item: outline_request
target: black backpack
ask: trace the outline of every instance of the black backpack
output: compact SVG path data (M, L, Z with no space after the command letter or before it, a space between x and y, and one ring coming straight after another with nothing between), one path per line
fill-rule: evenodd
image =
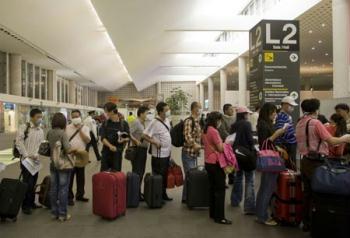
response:
M181 147L183 146L185 142L184 129L184 125L186 120L192 120L192 131L193 131L195 126L195 122L193 118L191 117L182 120L171 129L170 132L172 143L173 146L177 147Z
M16 144L16 140L14 140L13 145L12 153L13 155L13 159L18 158L22 157L21 156L21 155L18 149L17 148ZM30 123L27 123L27 126L24 132L24 142L28 137L29 130L30 126Z

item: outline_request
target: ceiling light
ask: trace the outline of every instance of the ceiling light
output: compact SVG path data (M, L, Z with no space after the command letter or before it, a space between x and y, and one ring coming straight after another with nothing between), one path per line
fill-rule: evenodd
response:
M321 26L324 27L327 25L324 23L322 23Z
M313 47L310 49L314 50L317 48Z
M309 34L312 34L314 32L311 30L309 30Z
M321 44L322 42L322 40L319 40L318 43Z
M331 65L333 65L333 62L330 62Z
M330 54L326 53L325 52L325 56L328 56Z
M314 58L313 60L312 58L312 62L315 62Z

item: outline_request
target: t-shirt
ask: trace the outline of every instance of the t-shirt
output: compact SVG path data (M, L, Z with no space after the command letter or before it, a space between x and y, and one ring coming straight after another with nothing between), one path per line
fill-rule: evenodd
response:
M207 133L202 135L202 136L204 147L205 163L212 164L216 164L218 161L218 154L215 149L216 149L216 145L218 145L222 143L222 140L218 131L218 130L213 127L209 126L207 130Z
M86 148L86 144L80 135L80 132L84 133L84 135L86 135L90 140L90 131L88 127L86 126L82 126L81 131L77 133L71 141L70 140L70 145L74 148L80 150L85 150ZM78 129L73 124L69 124L66 128L66 133L69 140Z
M285 133L279 138L276 139L276 144L295 144L297 143L296 139L295 130L291 116L284 112L279 112L281 113L278 113L276 120L275 128L276 130L284 127L285 124L289 124L288 128L287 128Z
M128 134L130 133L129 127L127 122L123 120L116 122L112 121L110 119L103 123L100 130L101 142L103 139L107 139L109 143L119 148L119 149L123 149L124 145L124 144L117 143L119 138L118 133L124 132ZM109 148L104 145L103 150L109 150Z
M142 142L140 146L141 147L147 148L149 145L149 144L146 140L142 140L143 131L145 130L145 126L142 123L138 117L132 124L131 122L130 131L130 132L134 138L135 138L139 141L143 141Z
M305 116L301 118L296 127L296 136L298 145L298 149L301 155L307 155L309 151L315 151L319 151L319 154L323 155L328 156L329 152L329 148L326 141L333 136L329 133L324 125L318 120L309 116ZM307 140L306 131L306 125L310 118L309 127L309 150L307 147L306 138ZM319 150L318 150L318 146L321 140L321 144Z
M343 144L335 145L328 145L329 147L329 156L332 157L341 157L343 155L346 144L344 142ZM332 125L327 125L326 128L329 133L333 136L335 136L337 128L336 126Z
M144 131L144 134L148 136L153 138L161 144L161 148L158 155L157 152L158 152L156 146L152 144L151 150L153 158L154 157L158 157L165 158L170 157L172 144L170 132L171 125L170 127L170 122L167 118L163 123L158 120L159 119L154 119L147 127Z

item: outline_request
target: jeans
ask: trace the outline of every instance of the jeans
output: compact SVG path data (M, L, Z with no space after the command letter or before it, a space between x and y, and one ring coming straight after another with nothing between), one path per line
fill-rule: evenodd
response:
M206 169L208 174L209 186L210 191L209 192L209 216L216 221L221 221L219 220L225 219L225 182L226 176L222 168L217 164L210 164L206 163L205 166Z
M35 188L37 181L38 177L38 173L37 173L33 176L21 163L21 166L23 182L27 184L27 190L25 194L25 197L22 204L22 209L30 209L34 206L35 202Z
M140 187L139 191L141 196L141 188L142 182L145 172L147 157L147 148L141 147L137 147L137 159L131 161L132 167L132 172L138 174L140 178Z
M101 156L98 149L98 145L97 140L95 136L91 131L90 134L91 139L90 143L88 143L86 147L86 151L89 152L91 146L92 146L95 154L96 158L98 161L101 160Z
M268 210L271 198L276 189L277 185L277 183L278 173L271 173L265 172L267 173L262 173L261 178L261 180L256 202L256 212L258 220L258 221L263 223L265 222L269 219Z
M191 169L196 167L197 165L197 157L193 157L187 154L186 152L182 151L182 162L185 175L186 177L187 172ZM187 190L186 181L183 186L182 199L184 201L186 200L187 192Z
M122 151L119 147L116 152L113 152L106 148L104 148L102 152L101 169L101 171L106 171L110 170L114 171L118 171L120 172L122 168Z
M51 186L50 190L51 204L51 211L54 216L59 217L64 217L67 215L68 197L68 192L71 173L71 170L51 170Z
M77 187L76 185L77 190L76 194L76 198L79 199L83 198L85 193L84 186L85 188L85 167L80 168L76 167L74 169L73 167L72 173L71 171L69 190L69 200L72 201L73 201L74 197L73 188L74 181L74 177L76 177L76 181Z
M162 194L163 198L166 198L167 196L166 190L167 186L167 179L169 164L170 157L160 158L152 157L152 173L157 174L162 176L163 184L163 190Z
M241 170L237 172L236 173L232 190L231 197L231 205L235 207L240 205L238 204L242 201L243 189L243 174L245 178L245 189L244 208L244 212L247 213L255 213L256 208L255 207L255 201L254 180L254 171L245 171Z

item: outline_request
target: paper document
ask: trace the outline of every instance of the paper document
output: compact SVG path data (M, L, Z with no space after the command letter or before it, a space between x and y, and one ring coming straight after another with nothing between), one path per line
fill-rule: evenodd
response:
M6 167L6 165L4 163L0 162L0 172L4 171Z
M39 160L36 161L28 158L27 158L23 160L22 159L22 164L33 176L41 170L42 166Z

